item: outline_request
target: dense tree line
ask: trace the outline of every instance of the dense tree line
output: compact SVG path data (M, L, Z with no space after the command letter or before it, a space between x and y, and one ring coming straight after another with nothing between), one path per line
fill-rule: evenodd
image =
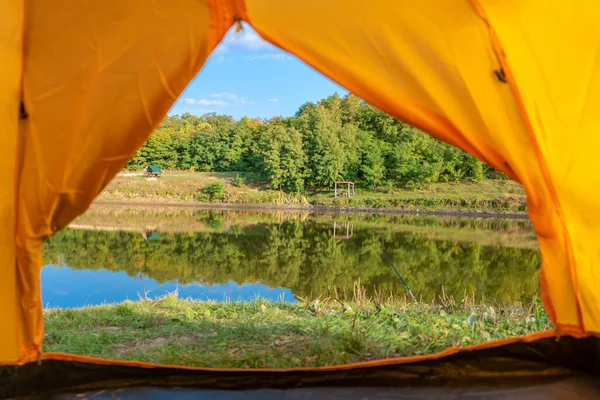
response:
M128 169L136 170L153 163L166 170L226 171L252 172L266 179L273 188L299 192L309 188L331 185L334 180L352 180L370 187L386 185L417 187L430 183L463 180L479 181L487 177L496 177L501 174L471 156L383 113L352 95L342 97L335 94L316 103L309 102L301 106L295 116L284 118L278 117L267 120L254 119L245 117L237 121L228 116L212 114L197 116L187 113L180 116L168 116L128 164Z
M262 281L269 286L290 288L295 295L312 298L327 295L329 286L336 286L342 292L351 293L355 281L359 279L366 289L404 294L404 288L382 255L380 247L386 252L416 294L427 300L440 293L443 285L445 294L461 299L466 295L484 296L488 300L496 300L506 302L518 300L529 301L538 289L537 273L540 263L539 251L534 250L480 245L475 243L462 243L451 240L432 240L425 234L385 230L374 236L372 229L355 228L353 237L346 240L333 239L332 225L313 220L258 224L237 228L229 232L207 232L162 234L156 241L146 241L140 233L62 230L45 243L44 254L46 262L59 266L66 265L76 269L105 269L113 271L126 271L130 276L145 275L162 283L178 279L181 283L201 282L210 284L234 281L238 283ZM212 214L213 223L218 226L220 215Z

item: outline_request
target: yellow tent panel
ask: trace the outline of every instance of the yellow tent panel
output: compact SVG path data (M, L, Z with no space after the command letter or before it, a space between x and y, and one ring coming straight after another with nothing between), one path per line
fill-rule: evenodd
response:
M2 147L10 167L1 187L10 192L6 196L7 210L1 218L14 218L13 196L18 203L16 234L17 278L3 280L3 294L16 291L20 304L15 305L14 300L3 302L0 307L13 308L22 318L7 318L1 333L12 340L0 340L0 360L5 362L34 361L40 352L43 333L39 275L41 267L41 241L63 227L87 208L94 198L143 143L191 79L196 75L221 36L210 36L208 7L204 2L188 0L153 1L150 8L148 1L85 1L81 2L41 0L29 3L27 9L18 11L21 1L12 1L15 13L1 15L15 25L10 38L15 42L12 53L15 87L11 94L11 107L4 120L14 128L2 140L21 141L18 156L14 146ZM27 116L19 122L20 90ZM2 263L12 275L15 263L6 258ZM14 240L12 236L0 242L14 248ZM19 335L18 346L13 337Z
M0 5L0 58L0 124L0 181L0 248L0 315L3 320L0 332L0 362L13 362L18 360L19 344L17 340L17 327L19 321L16 279L15 246L15 172L17 156L17 141L19 129L19 105L21 96L22 56L22 46L21 33L23 29L22 22L23 9L20 1L2 1Z
M509 61L493 27L489 27L483 7L475 1L405 1L383 2L368 4L359 0L344 1L338 8L319 0L309 0L277 7L267 0L247 0L249 20L261 35L286 50L297 55L315 68L379 108L475 155L521 182L527 191L530 215L538 234L544 260L544 275L548 282L546 303L558 324L578 331L581 327L568 252L570 245L553 177L547 171L547 162L538 149L548 132L542 129L533 130L520 100L520 88L516 87L512 67L512 59L537 63L539 58L533 50L550 49L548 53L559 54L555 47L546 47L542 44L530 51L516 48ZM511 29L511 41L523 43L528 35L527 30L542 31L542 38L553 30L562 30L559 23L544 22L542 27L538 26L535 19L522 21L517 29ZM517 4L527 3L529 7L537 10L545 8L545 1L514 1L510 7L505 1L502 7L512 17L521 10ZM600 331L600 325L587 315L589 331ZM508 74L508 81L504 83L498 79L496 73ZM523 74L523 81L530 82L530 71ZM563 125L555 135L565 135ZM579 60L574 52L569 61ZM571 70L569 77L581 76ZM545 99L552 94L542 90ZM578 125L575 121L568 129L573 129ZM361 29L357 29L357 20L361 22ZM591 67L582 63L582 70ZM319 31L314 26L327 27Z
M587 332L600 333L600 295L598 291L600 250L597 244L600 239L600 212L598 201L600 178L594 169L600 144L600 116L597 111L600 101L600 59L598 55L600 43L600 6L596 1L575 2L516 1L503 4L491 1L483 2L480 12L492 25L497 45L502 47L505 59L513 75L512 86L528 128L528 132L534 141L538 168L543 171L550 193L530 214L539 213L538 208L548 208L551 202L556 221L551 228L544 225L545 219L539 218L537 231L544 259L544 275L547 282L546 287L559 323L573 324L573 318L562 319L564 303L576 301L580 314L580 325ZM571 286L576 294L576 299L565 299L566 286ZM551 234L561 241L555 244L544 238Z
M250 23L265 39L289 52L375 106L477 156L522 183L527 191L529 214L538 235L543 258L541 278L544 304L561 333L579 337L600 333L600 209L598 205L600 178L594 168L600 146L600 2L589 0L573 2L553 0L426 0L309 0L295 1L265 0L82 0L0 0L0 195L0 316L0 364L24 364L40 359L43 334L40 286L41 242L81 214L148 137L233 23L241 19ZM84 360L73 356L43 355L43 360Z

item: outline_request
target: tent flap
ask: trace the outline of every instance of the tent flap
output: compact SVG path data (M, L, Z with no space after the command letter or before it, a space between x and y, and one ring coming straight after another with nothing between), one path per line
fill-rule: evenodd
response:
M2 319L0 334L0 365L4 362L17 362L19 358L19 343L18 332L21 321L17 311L18 288L16 279L15 238L15 170L18 151L17 140L19 129L19 111L21 95L21 82L22 70L21 57L23 42L23 19L24 11L22 7L23 2L19 0L0 1L0 164L0 231L0 315Z
M25 40L26 52L23 61L23 101L27 116L22 125L20 136L23 152L18 173L17 258L24 340L21 344L21 361L35 360L41 348L43 328L39 275L42 266L41 241L66 225L75 217L85 211L96 196L144 142L203 64L219 37L209 37L209 8L205 2L193 0L122 1L81 2L40 0L27 3ZM2 353L0 359L13 359Z
M554 227L561 244L555 247L545 237L540 237L548 291L560 320L567 311L562 304L573 300L565 298L566 285L574 287L583 329L590 332L600 333L600 294L598 290L600 275L594 271L600 264L600 210L599 204L600 180L595 165L600 147L600 115L598 111L600 104L600 3L592 0L574 2L550 1L514 1L508 2L480 1L482 10L488 19L503 49L505 61L512 71L514 87L535 146L537 160L550 191L543 205L548 208L550 203L555 208L561 229ZM553 257L563 251L566 264Z
M318 0L309 0L276 5L270 0L247 0L247 18L264 38L292 53L368 102L391 114L467 151L512 176L522 183L527 193L529 214L537 233L544 261L543 299L555 322L565 331L582 332L571 248L572 239L565 223L563 208L556 195L553 172L548 176L546 159L540 156L540 143L548 144L545 126L531 126L520 100L520 88L498 78L498 70L512 78L513 57L531 63L530 70L513 76L517 82L529 81L531 74L543 78L545 65L534 64L536 54L504 47L494 31L495 18L486 19L478 2L450 2L442 0L419 2L403 0L373 4L358 0L347 0L338 8ZM525 44L529 35L536 34L542 41L547 31L564 31L564 26L546 21L546 2L530 0L525 2L515 0L510 4L482 0L483 5L494 4L501 17L506 17L506 30L512 35L509 39ZM550 102L554 94L534 87L527 92L533 101L531 113L537 118L538 95ZM510 18L522 10L517 4L528 4L531 20L524 20L517 30ZM538 48L558 56L559 52L538 42ZM571 107L572 117L577 119L580 111ZM569 41L557 40L556 44L568 46L573 37ZM562 19L560 9L556 7L554 17ZM600 327L588 325L589 331L600 331ZM588 309L585 313L590 322L592 310ZM574 53L568 64L579 59ZM585 263L593 260L588 252ZM589 293L589 304L596 299ZM580 40L589 32L581 31ZM559 128L553 135L561 136ZM562 144L557 141L555 152Z

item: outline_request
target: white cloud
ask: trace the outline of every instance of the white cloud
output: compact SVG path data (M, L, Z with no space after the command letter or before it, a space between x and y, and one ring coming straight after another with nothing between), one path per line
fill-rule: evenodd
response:
M239 96L233 93L228 92L224 92L222 93L216 93L210 94L209 98L210 97L226 99L230 104L239 106L255 104L255 102L251 101L244 97Z
M247 24L243 23L243 28L241 32L237 33L235 32L235 28L233 28L226 34L224 38L214 51L217 54L223 54L228 52L237 50L248 51L257 51L269 49L273 49L275 47L263 40L255 31L250 28Z
M224 93L214 93L209 95L209 97L221 98L225 98L231 100L235 100L239 98L238 96L232 93L226 92L222 92Z
M214 106L221 107L226 106L227 104L228 103L222 100L202 99L186 98L182 98L182 102L188 105Z
M255 55L246 55L246 59L251 61L265 59L284 60L293 59L290 55L284 53L279 49L262 39L249 25L242 23L243 27L241 32L236 32L233 26L214 50L211 56L211 60L218 62L222 62L226 60L226 55L237 52L254 53L264 53Z
M184 113L190 113L196 115L200 115L217 112L216 111L215 109L198 108L194 107L180 106L182 105L176 103L170 110L167 115L180 115Z
M270 102L277 103L279 100L276 98L269 98L268 101Z
M202 99L198 99L195 104L205 106L216 106L220 107L228 105L227 104L227 102L220 100L212 100Z
M186 105L197 105L206 107L209 106L214 107L243 106L255 104L255 102L251 101L244 97L239 96L233 93L227 92L221 93L214 93L209 95L208 98L204 98L198 99L186 97L181 99L180 102Z
M272 59L277 60L287 60L292 58L288 55L283 53L267 53L263 54L254 56L247 56L246 59L251 61L256 60Z

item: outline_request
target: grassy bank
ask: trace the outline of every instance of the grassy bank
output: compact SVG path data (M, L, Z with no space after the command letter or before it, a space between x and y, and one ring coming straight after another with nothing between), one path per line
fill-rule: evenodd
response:
M445 298L433 304L407 302L405 298L378 295L375 300L369 299L359 290L350 303L330 299L296 304L271 303L263 301L219 303L183 300L171 295L158 299L79 309L57 309L45 311L46 334L43 351L55 351L117 359L192 366L248 368L268 367L279 368L332 365L390 357L401 357L439 352L450 346L463 346L550 329L551 325L538 299L529 305L495 306L476 303L469 297L460 302Z
M249 175L240 176L235 173L219 173L182 172L178 173L165 173L160 179L148 180L140 176L117 176L97 199L107 201L154 202L175 203L221 203L245 205L257 205L305 207L312 206L366 208L395 208L409 210L450 211L475 211L505 213L524 213L526 209L526 199L522 187L515 182L502 180L488 180L476 183L466 182L438 183L421 190L408 190L397 188L356 188L356 194L350 198L344 197L334 197L332 190L309 191L303 194L285 193L269 189L265 183ZM207 185L220 181L225 185L221 193L207 192Z

